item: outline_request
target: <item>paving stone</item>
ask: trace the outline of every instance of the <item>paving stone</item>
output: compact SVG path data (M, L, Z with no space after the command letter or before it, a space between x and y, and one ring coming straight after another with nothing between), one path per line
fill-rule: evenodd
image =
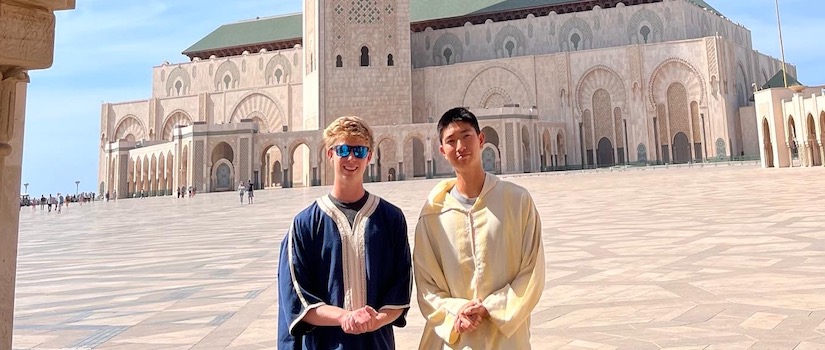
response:
M743 166L639 171L552 173L505 177L531 190L542 218L547 278L545 293L534 312L531 341L535 349L825 349L825 229L825 197L812 190L825 188L825 168L768 170ZM61 214L22 210L19 243L14 350L83 347L101 349L275 349L277 328L277 270L279 246L294 215L330 188L298 188L257 191L254 205L239 205L236 193L200 194L192 198L147 198L70 207ZM406 213L411 244L420 207L435 179L366 185L368 189L400 207ZM407 328L395 330L399 349L415 349L425 322L414 299Z

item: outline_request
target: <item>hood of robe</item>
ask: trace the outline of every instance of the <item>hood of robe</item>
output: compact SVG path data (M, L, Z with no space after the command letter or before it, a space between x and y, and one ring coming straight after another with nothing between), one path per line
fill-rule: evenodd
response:
M455 186L457 179L453 178L442 181L435 186L428 196L427 201L421 211L421 216L433 214L438 214L450 210L459 209L464 210L457 200L449 194L450 190ZM483 204L486 195L498 184L499 180L497 176L486 172L485 182L473 208Z

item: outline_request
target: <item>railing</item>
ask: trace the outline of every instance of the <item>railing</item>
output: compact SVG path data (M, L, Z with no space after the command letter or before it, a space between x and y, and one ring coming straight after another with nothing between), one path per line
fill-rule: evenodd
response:
M759 164L761 158L757 156L738 156L727 159L719 159L717 158L709 159L704 162L691 162L679 164L647 162L633 162L608 166L580 165L554 166L547 166L543 168L541 172L553 172L576 171L588 170L599 171L607 171L607 172L646 168L655 169L682 168L689 168L715 166L713 167L726 165L730 166L753 165Z

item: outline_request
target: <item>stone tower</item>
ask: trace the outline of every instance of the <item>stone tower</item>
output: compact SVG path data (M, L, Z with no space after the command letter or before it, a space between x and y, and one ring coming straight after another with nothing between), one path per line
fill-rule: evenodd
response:
M304 0L304 51L303 110L306 129L322 129L335 118L346 115L360 116L374 126L411 123L411 70L409 0Z

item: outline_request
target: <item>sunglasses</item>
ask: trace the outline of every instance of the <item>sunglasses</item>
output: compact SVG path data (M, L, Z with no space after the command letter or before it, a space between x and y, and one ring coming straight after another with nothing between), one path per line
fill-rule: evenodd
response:
M356 158L363 159L367 157L369 153L369 147L365 146L352 146L344 144L345 145L337 145L332 147L335 151L336 155L342 158L346 158L352 153Z

